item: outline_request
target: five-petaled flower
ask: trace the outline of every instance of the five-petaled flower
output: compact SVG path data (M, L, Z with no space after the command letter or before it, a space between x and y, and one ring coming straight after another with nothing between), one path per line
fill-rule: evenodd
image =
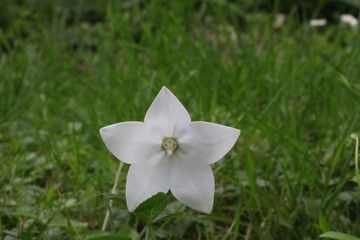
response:
M208 214L212 211L215 186L213 172L209 165L221 159L234 145L240 134L240 130L233 128L213 123L200 121L191 122L189 114L185 108L175 96L167 88L163 87L146 113L144 122L123 122L107 126L100 129L100 134L108 150L117 158L127 164L131 164L127 177L126 188L126 199L128 210L131 212L135 210L139 204L159 192L166 193L170 190L176 199L189 207Z

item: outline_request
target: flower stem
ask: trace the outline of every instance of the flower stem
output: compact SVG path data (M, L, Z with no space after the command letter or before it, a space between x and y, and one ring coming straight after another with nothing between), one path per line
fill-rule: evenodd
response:
M360 191L360 181L359 164L359 155L358 151L359 147L359 136L357 134L353 134L352 133L351 138L355 139L355 166L356 176L356 180L358 185L359 193Z
M113 195L116 192L117 184L120 177L120 174L123 166L123 162L120 162L118 169L116 173L116 175L113 186L111 192ZM113 201L111 200L110 199L109 203L104 220L102 227L102 231L105 231L106 229L110 214L110 208L112 207Z
M145 233L145 240L149 240L150 238L151 227L151 223L149 221L146 226Z

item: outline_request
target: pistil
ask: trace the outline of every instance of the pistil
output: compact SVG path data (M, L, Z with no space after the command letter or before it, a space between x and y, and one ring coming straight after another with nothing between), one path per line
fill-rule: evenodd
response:
M168 137L163 140L163 142L162 147L165 151L168 156L171 156L178 148L178 144L175 138L171 137Z

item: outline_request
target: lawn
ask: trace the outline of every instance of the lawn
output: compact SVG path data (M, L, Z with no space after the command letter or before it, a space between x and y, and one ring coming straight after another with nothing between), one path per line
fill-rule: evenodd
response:
M288 4L261 5L259 1L140 1L79 1L75 4L64 1L4 1L4 12L0 20L0 239L94 239L101 230L110 199L103 195L111 191L120 162L106 148L99 134L99 128L115 123L127 121L143 121L146 111L161 88L165 86L173 92L188 110L193 121L209 121L241 129L241 135L234 147L222 160L211 165L215 178L214 208L211 214L204 214L186 207L172 197L166 210L184 212L151 225L150 239L318 239L321 234L330 230L360 236L360 188L352 179L355 175L354 147L356 142L349 135L360 132L360 33L358 27L351 27L339 22L340 14L347 10L358 14L360 6L346 4L337 9L325 4L316 4L311 10ZM144 239L148 225L121 205L114 202L105 232L135 239ZM117 187L117 195L124 197L128 164L122 167ZM308 23L312 17L328 17L327 26L311 27ZM287 14L282 26L273 26L279 12Z

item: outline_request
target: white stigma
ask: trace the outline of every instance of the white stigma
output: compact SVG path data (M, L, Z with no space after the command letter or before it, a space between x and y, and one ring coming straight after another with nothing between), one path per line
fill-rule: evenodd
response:
M165 138L163 141L162 147L165 151L168 156L170 156L177 150L178 146L178 144L175 138L169 137L170 138Z

